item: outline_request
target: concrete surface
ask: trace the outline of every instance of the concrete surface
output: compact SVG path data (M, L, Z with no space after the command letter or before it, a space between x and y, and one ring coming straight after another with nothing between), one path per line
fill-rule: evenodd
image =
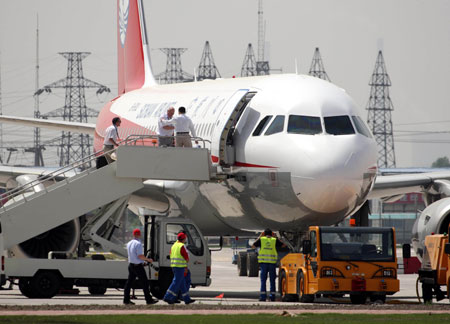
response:
M191 297L197 299L198 303L207 304L214 304L231 305L240 304L245 305L268 304L257 301L259 294L259 278L239 277L237 273L237 267L231 263L233 253L231 249L225 249L221 251L212 253L212 283L210 287L198 287L191 290ZM108 289L107 293L103 296L92 296L88 293L87 288L80 288L80 294L75 296L71 295L58 295L51 299L30 299L22 296L16 285L12 290L0 290L0 305L92 305L96 304L101 305L122 305L123 290ZM410 275L400 274L399 276L401 289L398 293L387 298L387 303L396 303L401 302L412 303L417 302L416 291L416 283L417 275ZM137 297L136 304L145 304L142 291L137 289L136 293ZM326 298L321 298L316 302L321 303L333 303L337 301ZM338 300L339 303L346 304L350 302L348 296ZM441 304L449 304L448 298L438 303ZM224 298L214 298L222 293L224 293ZM270 302L271 305L284 304L280 302ZM161 300L159 303L164 304Z

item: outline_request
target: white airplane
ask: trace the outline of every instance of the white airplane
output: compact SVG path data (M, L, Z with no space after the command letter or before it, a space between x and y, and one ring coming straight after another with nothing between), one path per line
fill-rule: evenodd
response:
M377 148L371 133L350 96L342 89L326 81L305 75L288 74L162 85L156 83L152 73L143 12L142 0L118 0L118 24L119 94L101 110L96 125L3 116L0 121L90 134L94 135L94 150L101 151L105 129L110 125L113 117L121 117L122 123L118 133L122 139L131 134L156 134L159 117L170 107L184 106L194 123L198 136L209 141L212 162L223 168L229 178L221 182L145 181L145 188L133 194L129 207L145 207L162 211L170 209L172 215L182 215L195 221L205 235L240 235L261 230L268 227L281 233L294 244L298 233L306 230L309 225L332 225L355 213L369 198L398 196L416 190L435 197L435 191L442 187L439 198L450 196L449 184L450 172L377 177ZM0 171L4 181L25 174L42 174L44 170L2 167ZM436 213L431 216L442 227L450 222L450 200L442 199L447 205L446 213ZM415 234L423 235L427 230Z

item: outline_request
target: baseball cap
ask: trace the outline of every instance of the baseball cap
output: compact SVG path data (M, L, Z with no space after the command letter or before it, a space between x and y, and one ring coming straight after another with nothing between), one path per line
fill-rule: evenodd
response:
M185 234L181 232L181 233L178 234L177 237L178 240L182 240L186 238L186 235Z

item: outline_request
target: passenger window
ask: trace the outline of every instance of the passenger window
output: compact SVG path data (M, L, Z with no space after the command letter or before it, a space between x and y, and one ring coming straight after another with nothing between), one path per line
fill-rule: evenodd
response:
M367 127L365 123L363 121L359 116L352 116L352 119L358 132L363 135L367 137L372 138L371 132L370 131Z
M254 131L252 135L253 136L259 136L263 130L269 122L271 120L272 116L273 115L267 115L269 116L265 116L260 122Z
M284 124L285 116L278 115L274 120L267 130L264 135L271 135L273 134L282 132L284 128Z
M294 115L290 115L288 123L288 133L296 134L300 134L313 135L322 133L322 127L320 117L306 116Z
M355 132L351 123L349 116L334 116L332 117L324 117L324 121L325 127L327 133L333 135L344 135L355 134Z

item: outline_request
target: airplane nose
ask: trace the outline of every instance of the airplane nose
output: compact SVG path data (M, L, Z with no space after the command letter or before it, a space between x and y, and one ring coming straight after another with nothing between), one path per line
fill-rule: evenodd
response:
M291 180L294 192L303 205L314 212L327 214L334 213L350 212L353 208L365 201L374 180L376 172L376 151L374 145L359 136L337 136L325 135L314 140L315 145L298 148L302 153L297 161L293 162ZM319 149L325 147L327 151Z

